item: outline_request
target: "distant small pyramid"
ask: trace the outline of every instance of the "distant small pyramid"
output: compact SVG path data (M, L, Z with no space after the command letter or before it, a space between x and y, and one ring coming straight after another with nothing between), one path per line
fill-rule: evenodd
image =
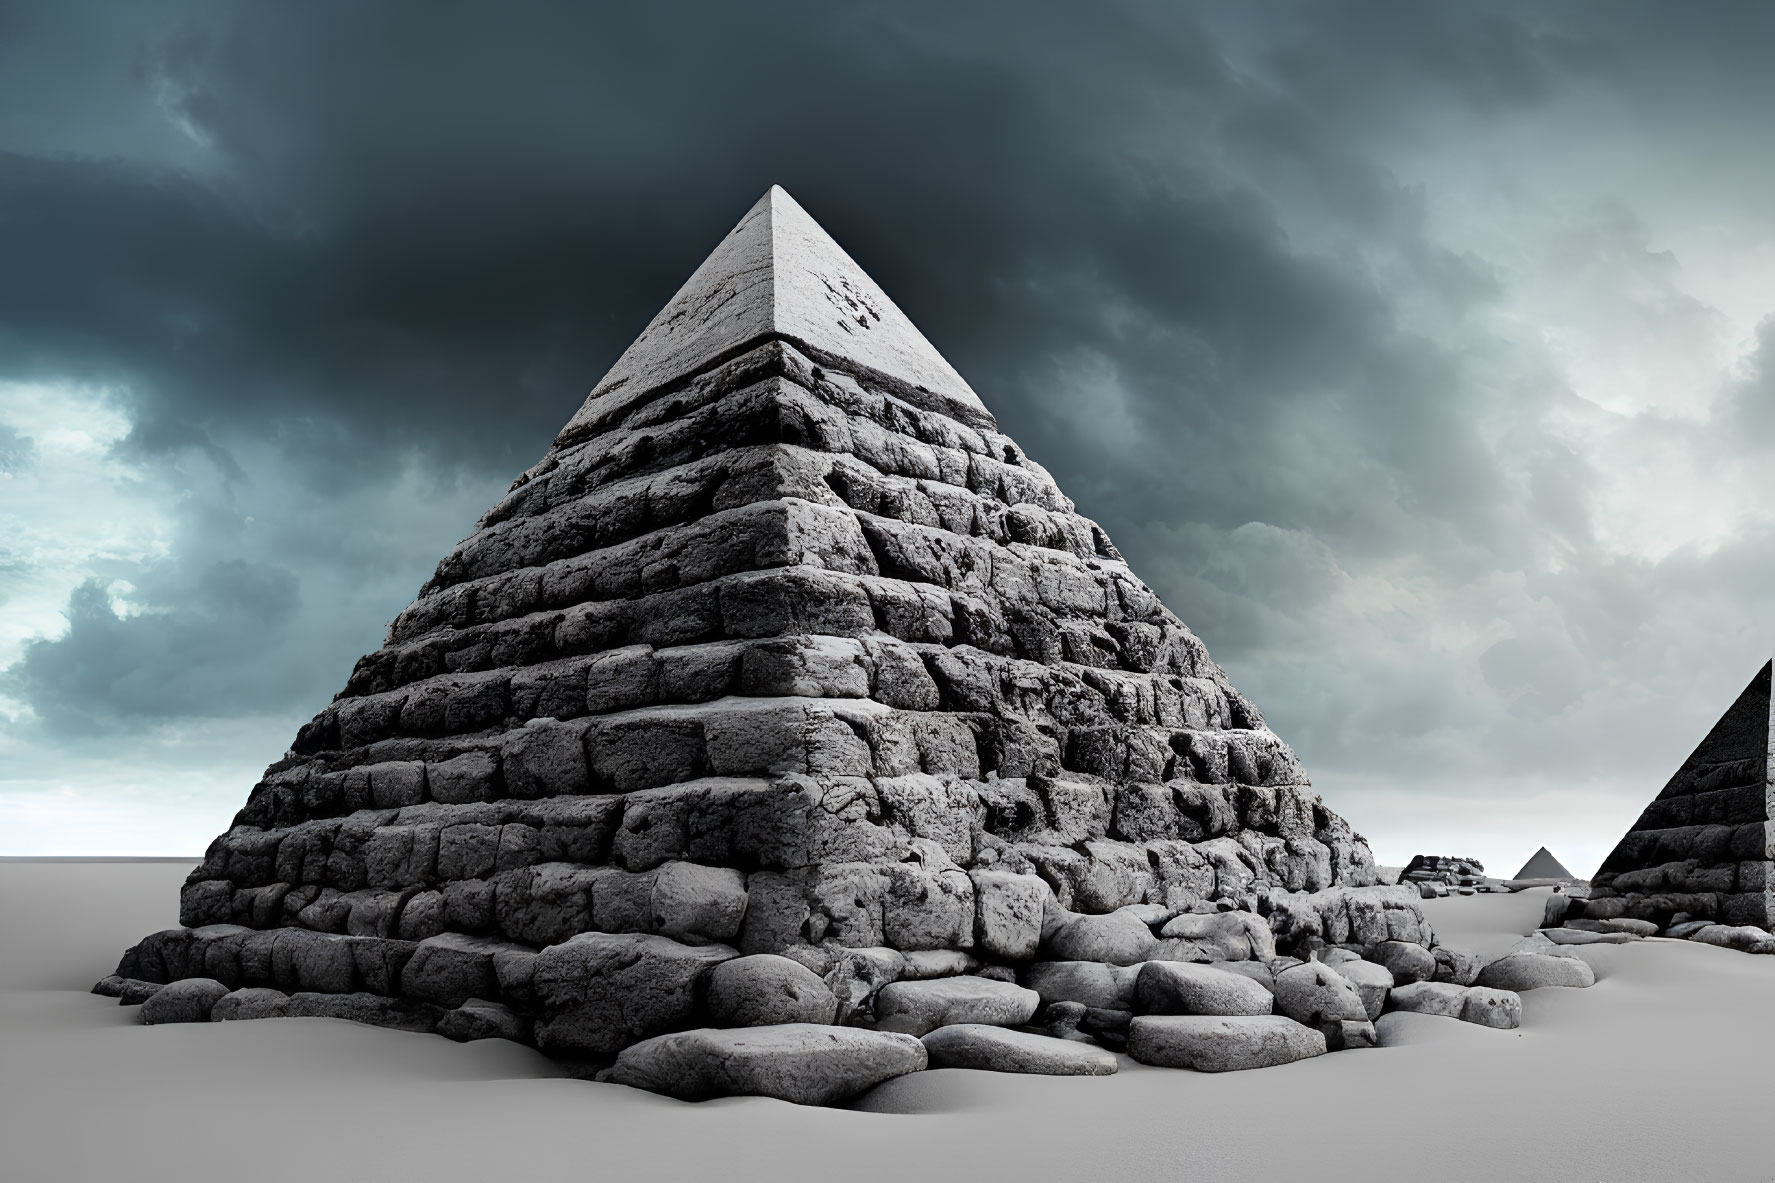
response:
M1626 916L1666 923L1677 912L1736 925L1766 926L1775 916L1768 830L1771 811L1771 753L1775 748L1771 725L1771 663L1766 662L1604 861L1592 881L1591 900L1623 898Z
M1544 845L1529 859L1515 875L1514 879L1571 879L1576 878Z

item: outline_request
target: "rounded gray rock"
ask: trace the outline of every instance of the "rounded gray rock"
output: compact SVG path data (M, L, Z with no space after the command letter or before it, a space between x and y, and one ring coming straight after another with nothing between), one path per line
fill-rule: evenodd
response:
M1118 1070L1114 1054L1092 1044L987 1025L961 1024L939 1028L922 1037L932 1068L956 1068L1043 1075L1110 1075Z
M1312 1027L1328 1022L1344 1020L1367 1021L1369 1017L1363 998L1355 985L1336 970L1315 961L1288 969L1276 976L1274 998L1276 1011L1299 1023Z
M1505 990L1475 986L1466 988L1460 1015L1462 1021L1492 1028L1507 1030L1519 1028L1521 1019L1521 1001L1516 993Z
M794 960L774 954L759 954L740 957L716 966L710 975L706 1009L714 1025L731 1028L789 1024L793 1023L832 1024L839 1004L833 992L818 975Z
M1037 992L1045 1003L1076 1002L1092 1008L1127 1009L1132 1008L1139 966L1120 967L1085 961L1048 961L1031 964L1024 976L1025 985Z
M878 1029L919 1036L946 1025L962 1024L1021 1025L1030 1021L1043 998L1036 991L986 978L967 976L921 981L896 981L881 988L874 1001Z
M761 1095L807 1105L834 1105L889 1079L925 1068L928 1059L924 1044L905 1034L809 1024L789 1024L728 1030L700 1029L662 1035L628 1046L598 1079L691 1100L731 1095Z
M1530 953L1520 953L1506 956L1488 964L1480 971L1475 980L1475 985L1516 992L1547 987L1587 988L1595 983L1594 971L1586 962L1574 957L1561 957Z
M210 1014L211 1021L230 1021L285 1017L291 1014L291 1004L289 996L283 992L272 988L246 988L230 992L215 1002Z
M1365 951L1365 959L1384 966L1392 973L1395 985L1405 985L1416 982L1431 980L1436 974L1437 960L1429 950L1420 945L1399 941L1383 941Z
M216 1003L231 992L222 982L209 978L187 978L168 984L142 1003L141 1022L151 1025L170 1023L207 1022Z
M1328 1047L1321 1031L1304 1026L1282 1015L1262 1016L1141 1016L1131 1022L1127 1047L1132 1058L1144 1064L1218 1072L1273 1066L1324 1054Z
M1055 960L1092 961L1124 966L1136 964L1146 959L1158 942L1147 922L1131 908L1102 915L1081 915L1065 923L1047 940L1048 955Z
M1135 999L1137 1009L1143 1013L1230 1016L1269 1015L1274 1008L1271 991L1250 977L1199 964L1153 961L1142 966L1137 977Z
M1419 981L1397 987L1389 994L1389 1007L1394 1010L1453 1018L1461 1018L1466 992L1474 987L1463 987L1449 983Z
M1354 960L1331 967L1355 987L1370 1021L1378 1017L1384 1009L1387 998L1394 985L1392 973L1384 966L1362 960Z

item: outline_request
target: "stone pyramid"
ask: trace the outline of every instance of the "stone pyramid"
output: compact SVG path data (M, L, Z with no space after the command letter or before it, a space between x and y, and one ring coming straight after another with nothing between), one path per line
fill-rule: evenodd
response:
M1571 879L1575 878L1544 845L1532 855L1513 878L1518 880L1543 878L1550 879Z
M1676 912L1736 925L1768 926L1775 917L1770 891L1770 809L1775 750L1771 726L1771 663L1765 663L1604 861L1594 878L1585 917L1624 916L1665 926Z
M261 782L183 889L181 923L131 949L112 984L208 978L245 992L228 1013L316 1013L467 1034L508 1034L564 1056L607 1057L638 1040L708 1022L714 968L739 955L775 955L809 975L817 1022L910 1030L904 984L946 978L1019 992L1038 961L1252 960L1286 949L1432 939L1409 890L1376 887L1371 851L1314 793L1294 754L1042 467L1000 431L976 394L887 297L781 188L770 189L601 380L543 457L478 523Z

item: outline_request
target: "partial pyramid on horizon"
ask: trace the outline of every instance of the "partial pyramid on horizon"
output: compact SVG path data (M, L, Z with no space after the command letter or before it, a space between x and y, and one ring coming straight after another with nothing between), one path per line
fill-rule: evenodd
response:
M1543 845L1525 863L1513 878L1518 880L1527 879L1575 879L1572 873Z
M126 954L122 979L197 978L294 992L293 1010L460 1032L497 1028L557 1054L609 1056L640 1039L706 1022L711 970L740 955L778 954L807 968L837 1000L824 1022L887 1026L885 984L967 973L977 991L1004 990L1036 960L1245 959L1320 943L1432 942L1410 890L1378 886L1369 846L1314 793L1295 755L1174 616L892 302L781 188L770 188L598 384L543 457L484 515L259 784L182 891L181 923Z
M1693 918L1767 926L1775 916L1771 900L1771 794L1775 781L1775 729L1771 728L1771 663L1766 662L1611 852L1592 880L1591 901L1620 898L1626 916L1666 924L1673 913L1686 912ZM1600 913L1593 901L1585 915Z

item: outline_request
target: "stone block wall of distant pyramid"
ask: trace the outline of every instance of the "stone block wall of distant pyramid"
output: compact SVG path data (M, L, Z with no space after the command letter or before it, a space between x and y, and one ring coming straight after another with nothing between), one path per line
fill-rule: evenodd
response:
M775 339L567 434L455 550L337 697L272 768L184 889L184 924L285 925L414 941L450 930L546 946L582 930L657 931L765 951L824 941L905 949L974 948L982 871L1034 872L1070 910L1102 913L1130 903L1226 898L1251 907L1258 889L1305 891L1374 881L1368 848L1311 790L1294 755L1110 545L1008 437L896 398L892 383L814 363L792 342ZM679 932L659 898L689 876L730 903Z
M1591 897L1582 914L1593 918L1623 915L1665 924L1677 913L1735 924L1768 925L1775 917L1771 896L1770 855L1771 754L1775 751L1770 722L1772 668L1767 662L1608 856L1593 879Z

